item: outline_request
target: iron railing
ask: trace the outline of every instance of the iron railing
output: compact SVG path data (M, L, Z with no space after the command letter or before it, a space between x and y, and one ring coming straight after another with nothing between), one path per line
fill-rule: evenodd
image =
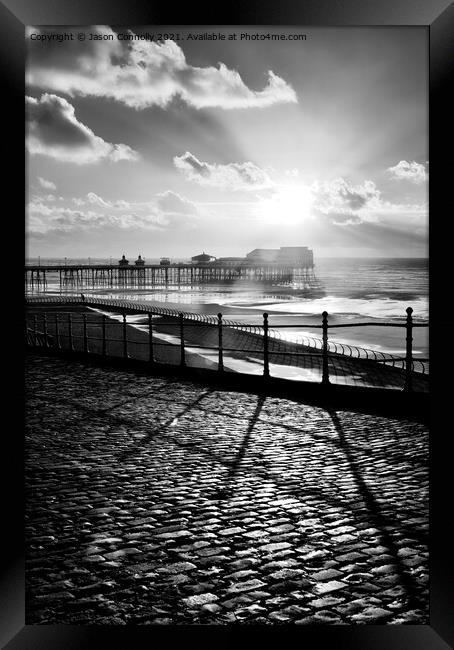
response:
M29 306L52 304L61 306L65 304L87 306L96 308L109 307L123 314L121 322L113 321L104 315L100 318L95 314L79 313L72 311L36 312L27 316L26 342L29 346L37 348L41 347L114 356L145 358L152 365L155 361L156 351L161 346L174 347L179 346L179 364L183 367L187 365L187 351L202 350L217 354L217 370L222 373L225 369L225 356L241 353L263 356L263 376L270 377L270 362L282 357L288 360L283 365L302 365L321 371L321 382L326 385L330 383L330 376L338 376L361 368L365 377L377 377L381 368L381 381L386 381L383 370L388 369L388 378L392 377L394 386L400 381L406 391L413 391L417 382L417 391L421 386L421 378L428 374L427 358L413 359L413 328L418 327L428 327L429 323L413 323L412 308L407 308L405 321L388 323L367 322L350 324L329 324L327 312L323 312L321 324L274 325L280 328L302 327L322 330L322 339L307 337L297 343L284 340L279 332L269 328L268 314L263 314L263 323L259 325L244 323L223 318L222 313L215 316L179 311L165 307L153 307L133 301L68 297L62 298L57 297L27 298ZM406 330L406 352L404 357L397 356L330 341L328 335L329 329L367 326L398 327ZM149 332L145 339L135 341L127 327L126 310L148 313L147 324L141 327ZM227 346L224 340L226 328L242 331L249 335L246 342L255 343L255 347ZM191 341L196 327L207 327L211 330L217 330L216 345ZM165 342L154 332L153 318L167 316L173 320L159 320L159 330L177 328L171 342ZM121 328L121 336L113 336L114 328ZM146 348L146 353L137 354L137 346ZM400 370L398 382L396 374Z
M96 298L84 297L83 301L77 296L62 297L58 296L45 296L41 297L27 297L27 303L82 304L94 307L113 307L119 310L123 309L146 312L178 318L182 313L185 320L193 320L207 324L216 325L218 321L218 316L178 310L167 307L155 306L151 308L149 304L133 300ZM327 352L344 355L354 358L373 360L404 369L406 358L348 343L327 340ZM223 317L223 322L225 326L242 330L251 333L261 334L264 326L255 324L249 324ZM324 344L323 338L319 338L305 334L295 338L294 342L300 345L322 351ZM280 340L284 340L280 331L273 329L278 327L281 329L299 327L304 327L308 329L321 329L321 325L305 324L292 325L286 324L279 325L275 324L273 328L268 327L268 337ZM355 323L329 325L329 329L335 328L361 327L366 326L403 327L403 324L393 323L361 322ZM428 370L428 359L419 358L413 359L413 370L426 374ZM428 327L429 323L414 323L413 327Z

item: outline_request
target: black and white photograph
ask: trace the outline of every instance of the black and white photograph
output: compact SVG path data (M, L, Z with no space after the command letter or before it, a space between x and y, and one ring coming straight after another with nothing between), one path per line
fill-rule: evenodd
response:
M0 642L4 650L159 646L163 643L237 639L355 649L446 650L452 642L452 545L450 537L450 348L454 324L449 291L451 246L449 231L452 139L448 94L454 14L450 0L407 0L260 2L172 7L157 2L0 0L0 62L3 96L3 288L3 488Z
M26 301L26 617L27 624L114 625L422 625L428 623L428 427L429 359L428 336L428 36L426 28L220 27L26 27L27 198L25 287Z
M449 3L437 0L432 7L353 8L354 3L301 8L219 8L202 15L196 8L175 15L152 5L72 7L4 0L0 7L4 101L11 116L5 134L5 194L15 198L4 211L6 224L21 207L16 175L25 175L25 286L13 289L24 313L5 339L12 361L4 362L8 406L4 413L7 478L0 640L7 650L146 645L227 632L259 642L261 633L286 644L287 634L314 647L445 649L452 630L446 618L450 564L442 555L449 543L447 474L438 461L449 430L449 345L452 335L448 288L449 235L439 235L449 213L440 148L450 149L444 95L449 21L437 17ZM5 295L5 323L16 313ZM13 253L13 236L4 238L5 254ZM16 359L26 340L23 370ZM24 410L23 432L16 421ZM14 286L12 270L4 286Z
M294 625L428 624L428 443L427 400L429 389L428 308L428 40L425 28L176 27L172 28L91 26L26 28L27 197L25 278L27 363L26 372L26 623L31 624L114 625Z

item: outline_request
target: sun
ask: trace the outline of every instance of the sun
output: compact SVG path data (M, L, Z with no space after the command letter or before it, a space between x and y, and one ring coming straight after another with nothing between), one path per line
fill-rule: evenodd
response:
M270 197L260 200L258 208L258 212L264 223L270 224L297 225L302 223L308 219L311 215L311 210L313 203L313 197L309 188L301 185L284 185L277 188Z

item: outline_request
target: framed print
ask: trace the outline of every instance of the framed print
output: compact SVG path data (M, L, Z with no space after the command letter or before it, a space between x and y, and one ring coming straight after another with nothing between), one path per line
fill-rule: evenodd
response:
M97 647L113 641L142 647L155 639L213 639L224 634L255 639L257 634L343 648L447 648L454 638L450 615L452 553L446 529L450 475L445 447L449 431L448 354L453 322L448 295L450 239L444 234L451 174L448 87L454 15L450 2L347 4L316 2L192 8L176 13L159 3L111 4L2 2L1 9L5 125L6 223L5 314L23 293L17 268L25 240L25 313L5 318L8 384L7 489L8 547L2 577L5 648ZM17 357L26 337L25 377ZM18 415L25 406L25 432Z

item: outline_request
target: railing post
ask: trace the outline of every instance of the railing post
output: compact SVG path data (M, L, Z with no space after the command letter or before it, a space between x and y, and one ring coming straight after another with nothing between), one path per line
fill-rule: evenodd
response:
M106 317L104 314L102 317L102 355L105 356L106 354Z
M218 316L218 371L222 372L224 370L223 361L223 343L222 314L218 312L217 318Z
M47 349L49 347L47 335L47 316L45 312L43 315L43 327L44 341L44 345Z
M88 348L87 329L87 322L86 315L87 314L83 313L83 350L86 354L88 352Z
M124 311L123 316L123 329L122 327L123 335L123 357L126 358L128 357L127 338L126 318L126 314Z
M183 313L179 312L180 330L180 352L181 350L180 366L185 367L186 365L185 354L184 333L183 324L184 326L184 318Z
M36 314L34 314L33 319L33 335L34 345L36 348L37 344L37 318Z
M72 315L69 311L68 316L68 329L69 349L74 352L73 334L72 329Z
M56 346L59 350L61 347L60 341L59 322L58 315L56 312L55 317L55 326L56 342Z
M154 361L153 356L153 341L152 320L152 314L150 311L148 314L148 323L149 345L149 362L151 365Z
M322 385L328 385L329 383L328 352L328 314L325 310L322 314L322 340L323 344L322 351Z
M407 315L406 324L406 352L405 373L405 377L404 390L410 392L413 390L412 381L412 367L413 363L412 352L412 340L413 342L412 331L413 324L412 317L413 310L410 306L406 310Z
M263 377L269 377L269 361L268 338L268 314L264 312L263 317L263 331L264 329L263 338L263 344L264 362Z

